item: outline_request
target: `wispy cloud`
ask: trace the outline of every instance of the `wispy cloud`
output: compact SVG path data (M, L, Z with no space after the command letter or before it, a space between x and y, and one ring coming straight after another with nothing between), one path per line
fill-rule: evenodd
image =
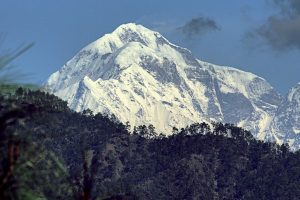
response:
M199 16L201 17L194 18L185 23L184 25L177 28L177 30L183 34L188 38L193 38L201 36L207 33L207 32L220 30L221 29L219 25L213 19L205 17Z
M300 0L271 0L271 3L275 5L280 11L276 14L268 17L265 23L261 25L247 34L247 39L253 39L257 38L260 39L273 49L277 51L281 51L290 50L295 48L300 50Z

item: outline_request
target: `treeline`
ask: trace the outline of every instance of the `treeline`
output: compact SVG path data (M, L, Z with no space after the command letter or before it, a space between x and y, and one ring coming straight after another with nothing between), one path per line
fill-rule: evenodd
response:
M290 152L288 146L256 140L249 132L233 125L216 123L212 127L204 123L194 124L179 130L174 127L172 135L168 136L156 133L153 125L134 127L131 135L129 132L130 128L129 124L122 124L115 117L98 114L93 114L89 109L79 114L67 108L67 103L52 95L43 92L18 89L15 94L5 95L0 96L0 147L1 151L0 160L0 199L210 199L300 199L300 157L299 152Z

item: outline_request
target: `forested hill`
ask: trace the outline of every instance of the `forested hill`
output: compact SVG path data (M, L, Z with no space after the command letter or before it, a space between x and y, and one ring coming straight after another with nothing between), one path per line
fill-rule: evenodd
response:
M253 138L250 132L229 124L215 124L213 130L205 123L194 124L184 129L178 130L174 128L174 134L168 137L156 134L153 126L143 126L135 127L132 135L128 132L129 124L125 125L119 122L112 116L94 115L89 109L80 114L70 110L65 102L52 95L39 91L31 91L23 89L18 89L15 94L0 95L0 157L1 161L0 170L0 199L209 199L286 199L293 200L300 199L300 152L290 152L288 146L259 141Z

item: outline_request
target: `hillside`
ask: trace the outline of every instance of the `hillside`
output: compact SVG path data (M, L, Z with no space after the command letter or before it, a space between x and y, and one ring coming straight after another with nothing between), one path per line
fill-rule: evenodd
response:
M181 130L174 129L172 136L155 136L155 129L152 125L135 127L133 133L129 134L128 127L119 122L112 116L94 115L88 110L81 114L68 109L67 103L54 96L38 91L18 90L17 95L11 99L1 98L1 123L7 124L1 131L1 186L0 193L3 198L12 199L9 192L14 190L14 195L22 195L32 199L79 199L81 194L90 194L93 199L117 198L130 199L275 199L299 199L300 195L299 181L300 173L300 157L299 152L291 153L286 145L277 145L256 140L249 132L229 124L215 124L213 130L205 123L200 122ZM11 163L6 155L12 147L20 148L15 162ZM15 168L3 187L3 177L6 167L10 162ZM12 124L12 119L23 118L18 124Z

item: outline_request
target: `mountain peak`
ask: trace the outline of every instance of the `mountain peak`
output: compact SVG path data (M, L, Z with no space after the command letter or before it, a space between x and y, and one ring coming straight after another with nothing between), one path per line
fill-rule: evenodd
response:
M171 132L173 125L182 128L194 122L206 121L208 122L212 120L236 124L253 131L254 135L263 132L276 111L280 97L265 80L253 74L226 67L218 66L197 60L189 50L172 44L159 33L134 23L129 23L121 25L111 33L107 34L87 46L65 64L63 68L51 76L46 85L50 92L66 100L72 109L79 111L89 108L95 112L113 113L122 122L129 121L132 126L144 124L153 124L159 132Z
M129 30L137 32L155 32L147 28L142 25L134 23L125 23L127 24L122 24L116 28L113 32L120 32L118 33Z
M96 51L103 55L103 54L115 52L116 50L121 48L129 43L133 42L137 42L142 44L153 49L156 49L158 45L171 44L170 42L159 33L151 30L141 25L134 23L126 23L128 24L123 24L118 27L111 33L105 35L94 42L85 47L84 50L91 51L89 50Z

